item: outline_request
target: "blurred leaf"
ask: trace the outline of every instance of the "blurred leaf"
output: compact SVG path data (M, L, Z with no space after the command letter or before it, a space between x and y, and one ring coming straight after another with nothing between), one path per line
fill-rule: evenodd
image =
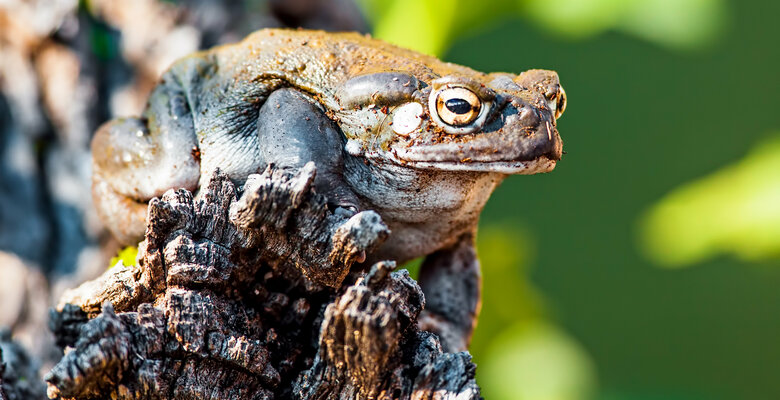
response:
M135 265L138 252L138 248L134 246L129 246L120 250L116 256L110 259L109 268L114 267L120 260L125 266Z
M480 376L485 398L495 400L572 400L591 398L596 388L595 367L589 357L577 343L556 327L541 321L517 323L506 328L494 339L480 367Z
M443 1L431 0L397 0L390 6L385 8L380 18L375 21L374 33L377 37L386 39L396 44L428 54L440 56L444 49L449 45L450 37L450 29L454 19L455 8L446 6L440 7Z
M637 389L629 389L617 392L613 390L609 392L599 394L595 399L602 400L716 400L725 398L729 398L728 396L716 397L709 393L705 394L693 393L674 393L680 389L645 389L644 392L637 392Z
M535 244L532 237L516 227L512 227L496 225L488 225L479 230L477 241L477 247L483 275L483 316L488 312L496 312L506 323L516 321L521 318L535 318L544 314L543 298L532 286L528 279L529 267L534 255Z
M416 280L418 279L420 267L422 266L422 262L424 261L424 257L419 257L412 260L406 262L397 269L406 269L409 273L412 278Z
M487 225L479 228L477 246L483 273L483 305L477 328L470 348L479 366L477 377L487 399L509 399L570 400L586 398L595 388L593 367L588 355L572 340L546 320L547 314L543 298L528 279L529 267L534 256L535 244L530 236L515 226Z
M612 29L621 31L666 46L684 49L693 48L708 44L721 30L725 17L724 0L498 0L488 1L466 0L397 0L392 2L379 0L360 0L361 4L374 23L374 36L398 45L436 56L443 56L453 41L469 33L509 18L523 16L548 31L572 38L584 38ZM508 50L520 50L522 44L518 43L517 48Z
M97 16L95 9L95 2L90 0L79 0L79 12L90 22L86 24L91 51L100 60L104 61L116 59L120 57L119 32Z
M539 319L546 315L542 297L532 286L528 280L528 270L535 246L531 237L516 227L493 225L480 227L477 238L477 247L483 279L482 298L482 307L475 333L471 343L470 349L478 361L492 341L495 333L516 322Z
M519 0L518 2L523 8L528 17L534 22L551 31L573 37L581 37L599 33L617 24L620 19L632 6L635 0Z
M374 22L374 35L395 44L431 55L440 56L448 49L452 41L466 33L492 23L501 18L512 14L514 4L512 0L477 1L473 0L398 0L391 2L379 0L362 0L361 2Z
M483 276L483 305L475 334L470 348L479 366L477 377L487 399L573 400L587 398L595 388L593 367L588 355L572 340L548 322L544 299L528 279L536 246L532 237L515 226L488 225L480 227L477 239L477 245Z
M742 160L708 176L677 188L663 198L646 213L640 222L641 243L648 256L664 266L675 267L687 266L721 253L730 253L746 260L758 260L780 256L780 135L760 144Z
M636 2L634 6L628 10L617 25L617 29L633 34L646 40L671 47L682 49L692 49L710 44L722 30L726 21L726 7L723 0L642 0Z
M530 19L551 31L571 37L584 37L600 33L610 29L616 29L662 45L679 48L691 48L708 44L720 31L725 18L725 6L723 0L519 0Z

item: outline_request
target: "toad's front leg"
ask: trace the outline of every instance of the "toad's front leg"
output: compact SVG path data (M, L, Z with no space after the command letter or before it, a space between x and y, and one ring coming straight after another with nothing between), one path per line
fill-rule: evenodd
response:
M419 283L425 295L425 307L418 323L420 329L438 334L445 351L454 352L467 350L474 329L481 304L481 277L479 264L474 246L474 233L466 233L460 237L456 243L448 248L440 250L426 257L420 270Z
M318 192L325 195L333 209L350 214L358 211L358 199L344 179L344 137L337 125L327 117L324 111L312 97L294 88L283 88L272 92L259 112L258 121L258 146L265 162L281 168L298 169L313 160L317 168L315 186Z

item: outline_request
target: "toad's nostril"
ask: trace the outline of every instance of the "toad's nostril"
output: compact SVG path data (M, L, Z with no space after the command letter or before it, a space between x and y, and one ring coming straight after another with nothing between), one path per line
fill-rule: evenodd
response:
M520 123L524 125L529 127L537 125L540 121L539 115L534 108L527 106L522 106L518 108L518 116Z
M541 95L556 119L560 117L566 107L566 94L562 87L558 76L556 72L547 70L530 70L520 74L515 78L515 82L526 90L537 95Z

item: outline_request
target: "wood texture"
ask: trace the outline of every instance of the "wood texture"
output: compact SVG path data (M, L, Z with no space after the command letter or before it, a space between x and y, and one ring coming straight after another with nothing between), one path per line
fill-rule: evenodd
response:
M148 228L134 267L119 264L97 279L65 293L50 323L59 343L73 348L46 376L49 397L89 399L105 398L132 399L354 399L358 398L477 399L480 391L474 380L475 367L467 353L443 353L436 335L417 329L417 319L426 302L419 286L404 270L395 272L393 262L380 262L370 267L357 264L390 234L378 214L367 210L349 218L331 213L323 196L316 194L311 186L316 172L312 163L297 171L287 171L269 167L263 174L251 176L241 194L227 178L217 173L196 198L185 190L171 191L150 203Z

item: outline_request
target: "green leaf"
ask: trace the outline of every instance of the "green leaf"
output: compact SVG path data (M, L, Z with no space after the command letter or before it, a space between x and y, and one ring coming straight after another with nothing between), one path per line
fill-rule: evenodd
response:
M689 49L709 44L721 31L725 21L725 5L723 0L518 0L522 8L531 21L552 32L575 38L591 36L612 29L624 32L664 46L683 49Z
M760 260L780 256L780 133L776 137L761 143L742 160L701 179L685 184L668 194L646 212L640 221L640 243L647 255L661 265L669 267L689 266L718 254L732 254L744 260Z
M620 31L668 47L687 50L709 44L722 30L726 17L724 0L496 0L490 1L468 0L361 0L364 9L373 22L375 36L401 46L441 57L455 40L477 30L497 24L511 18L523 17L532 23L552 33L571 38L585 38L611 30Z
M635 2L634 7L628 9L616 25L617 29L655 43L678 49L688 50L709 45L722 33L726 20L726 8L723 0L643 0Z
M113 268L120 260L125 266L135 265L138 252L138 248L134 246L129 246L120 250L116 256L110 259L109 268Z
M620 19L632 6L635 1L623 0L519 0L518 2L527 16L535 23L552 32L572 37L581 37L593 35L605 31L618 23Z
M485 398L496 400L577 400L591 398L596 389L596 377L594 363L580 345L555 326L541 321L514 324L505 329L494 339L482 364L479 376Z
M441 57L455 39L513 13L514 3L510 0L481 1L473 0L398 0L391 2L376 0L362 0L361 2L374 23L374 36L406 48Z

